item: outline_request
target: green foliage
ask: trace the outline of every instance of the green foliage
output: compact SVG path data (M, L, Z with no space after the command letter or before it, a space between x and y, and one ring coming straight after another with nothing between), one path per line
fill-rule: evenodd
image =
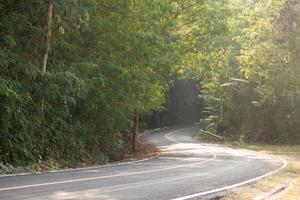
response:
M47 2L41 1L24 2L20 1L1 1L0 6L0 113L0 161L4 163L3 170L9 171L7 163L19 165L25 165L54 160L72 163L81 162L105 162L111 159L119 159L126 153L129 139L128 129L131 129L133 116L137 111L141 116L163 107L165 92L168 86L168 78L170 71L170 64L167 54L172 52L171 46L168 42L172 36L170 31L173 25L169 20L172 10L171 2L149 1L142 2L117 0L111 1L68 1L54 0L54 5L51 44L50 54L46 73L42 74L40 70L44 51L44 42L47 11Z
M167 90L172 76L200 80L202 85L201 96L206 102L204 123L208 125L209 129L233 137L243 134L247 139L256 141L279 142L300 141L298 131L300 118L299 81L299 6L297 1L287 0L274 1L210 0L206 1L198 0L168 1L150 0L141 1L125 0L97 0L77 1L54 0L51 46L46 74L41 72L42 58L46 48L45 41L48 1L29 1L4 0L0 2L0 157L1 165L13 164L24 165L46 161L85 162L105 162L111 159L120 159L127 150L132 126L132 119L135 114L142 116L163 109Z
M297 37L298 33L299 13L299 4L297 1L281 0L283 1L254 2L248 0L245 6L245 1L237 1L229 7L234 13L227 18L227 26L230 31L222 40L226 41L229 37L231 41L227 46L223 46L228 54L224 54L227 58L221 60L222 67L214 64L205 73L204 83L202 92L206 100L209 114L207 118L203 120L213 130L231 137L238 138L242 135L246 136L246 139L257 142L284 143L290 142L295 143L300 142L300 136L297 131L299 127L299 79L298 52L299 50Z

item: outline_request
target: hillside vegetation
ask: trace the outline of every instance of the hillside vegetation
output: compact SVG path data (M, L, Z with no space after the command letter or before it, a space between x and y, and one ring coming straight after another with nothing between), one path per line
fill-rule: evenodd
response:
M50 161L71 163L86 162L99 163L121 159L126 152L135 151L139 123L144 116L163 110L167 92L175 77L196 80L201 87L199 95L205 102L202 123L207 125L209 130L237 139L242 135L248 140L254 142L279 143L300 143L300 78L299 45L300 1L294 0L245 1L241 0L145 0L141 1L129 0L32 0L28 1L16 0L1 0L0 5L0 163L22 166Z

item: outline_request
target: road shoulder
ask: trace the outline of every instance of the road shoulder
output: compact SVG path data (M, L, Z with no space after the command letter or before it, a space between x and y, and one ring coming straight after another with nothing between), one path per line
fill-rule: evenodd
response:
M293 146L283 145L279 146L265 145L254 145L247 144L243 145L238 145L238 147L242 147L247 149L254 150L258 152L282 157L289 161L288 167L278 173L259 181L255 182L254 184L248 185L244 187L238 188L232 191L228 194L221 198L221 200L238 200L242 199L247 200L255 200L276 199L284 200L299 199L300 195L300 159L299 155L300 151L300 146Z
M79 164L73 167L53 167L52 169L50 165L50 167L42 168L39 167L35 168L19 168L18 171L14 172L7 171L0 171L0 177L17 176L33 174L49 173L62 172L73 171L89 169L93 169L103 167L107 167L112 166L121 165L138 162L141 162L149 160L156 158L160 155L160 151L158 149L151 145L146 142L143 138L144 137L139 137L138 140L137 145L137 149L135 153L130 153L126 154L122 160L112 162L96 164L79 163ZM3 165L2 168L3 170Z

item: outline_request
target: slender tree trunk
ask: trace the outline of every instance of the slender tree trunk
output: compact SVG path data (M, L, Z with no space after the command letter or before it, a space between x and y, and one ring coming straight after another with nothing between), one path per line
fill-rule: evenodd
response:
M132 143L132 152L135 152L136 150L136 143L139 127L139 115L136 113L134 116L133 120L134 124L133 128Z
M42 66L42 73L46 73L47 69L47 65L49 54L50 49L51 35L52 34L51 29L52 23L53 5L53 0L49 0L48 2L48 6L47 23L47 32L45 42L46 50L43 57Z
M48 0L48 4L47 19L47 31L45 41L45 45L46 49L44 54L43 56L42 65L41 69L43 74L45 74L47 70L47 64L49 55L51 39L52 31L51 32L52 23L53 5L53 0ZM44 118L45 108L45 100L43 97L42 102L42 107L41 109L42 115Z

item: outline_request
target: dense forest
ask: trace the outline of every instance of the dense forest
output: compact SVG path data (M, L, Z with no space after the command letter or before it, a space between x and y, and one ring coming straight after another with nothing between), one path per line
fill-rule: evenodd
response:
M139 121L147 116L164 110L169 89L174 83L174 78L192 80L199 83L199 101L205 101L201 123L209 130L235 140L242 135L249 141L269 143L300 143L300 65L299 61L300 41L300 0L139 0L0 0L0 162L5 164L26 165L48 161L81 162L92 162L99 163L114 160L118 154L134 150Z

